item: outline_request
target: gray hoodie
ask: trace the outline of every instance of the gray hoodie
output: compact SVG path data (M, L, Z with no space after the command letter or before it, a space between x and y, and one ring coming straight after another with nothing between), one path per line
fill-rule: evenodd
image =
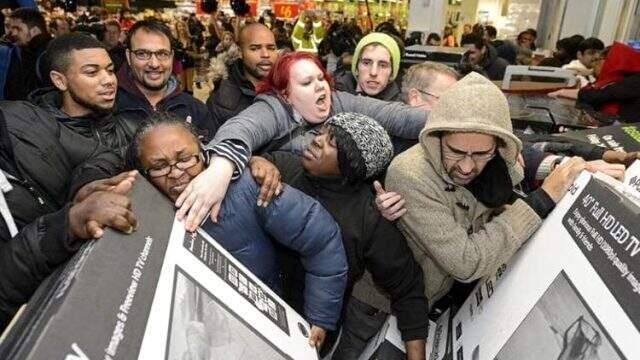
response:
M232 140L239 141L247 146L251 152L258 153L267 150L283 150L301 154L323 124L309 124L293 109L273 94L262 94L257 96L253 104L236 116L228 120L218 131L214 139L207 147L210 148L224 141ZM329 117L336 113L347 112L359 113L371 117L380 123L390 135L407 139L417 139L420 132L424 126L428 115L426 111L409 107L399 102L387 102L367 97L357 96L342 91L333 91L331 111Z
M389 167L386 179L387 190L403 194L407 213L400 218L398 226L423 270L426 293L431 305L448 293L455 280L468 283L487 276L509 260L522 245L542 224L542 219L526 200L519 199L507 207L498 209L486 207L466 186L456 184L449 176L442 161L440 132L470 132L492 135L499 139L498 155L504 159L513 185L519 183L523 177L523 170L516 159L523 145L512 133L508 103L499 88L477 73L471 73L445 92L438 103L432 110L430 122L420 134L420 143L396 157ZM456 106L465 100L465 106Z

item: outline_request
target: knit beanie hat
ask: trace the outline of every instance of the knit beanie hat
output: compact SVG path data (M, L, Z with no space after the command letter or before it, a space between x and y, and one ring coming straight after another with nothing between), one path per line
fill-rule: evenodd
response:
M499 88L485 77L475 72L471 72L443 93L438 102L433 108L426 124L419 137L420 142L428 155L431 162L441 163L441 142L440 138L442 132L473 132L496 136L499 140L498 152L507 165L509 172L515 185L523 179L523 169L517 162L517 157L522 149L522 143L513 133L512 125L508 103L505 96Z
M401 52L397 42L391 36L384 33L378 33L374 32L367 35L359 41L355 49L352 62L352 72L355 77L359 74L357 68L362 50L368 45L377 43L383 46L388 50L391 57L392 65L392 74L390 80L391 82L397 77L399 70L401 58Z
M325 122L335 138L338 152L338 160L341 173L346 177L348 181L353 183L365 180L385 170L393 156L393 147L389 136L382 126L370 117L355 113L340 113L333 116Z

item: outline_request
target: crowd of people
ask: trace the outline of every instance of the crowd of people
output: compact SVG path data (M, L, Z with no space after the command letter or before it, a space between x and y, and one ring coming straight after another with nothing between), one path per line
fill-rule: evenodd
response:
M106 227L132 234L138 225L127 193L142 176L175 203L177 215L189 232L201 227L304 316L313 325L308 342L326 352L337 342L333 359L356 359L390 312L396 316L409 359L424 359L429 318L461 300L460 290L493 272L512 257L540 226L582 170L600 171L619 179L638 154L612 151L568 141L555 148L560 138L533 139L514 132L505 95L490 81L501 79L507 65L532 63L536 31L524 30L515 41L497 40L495 27L470 25L458 42L450 28L427 37L427 45L462 46L468 50L457 69L429 61L404 70L401 64L404 48L417 38L404 36L388 21L367 32L352 21L331 23L314 13L302 13L295 23L213 13L204 20L192 15L168 17L160 12L147 17L124 10L115 15L100 11L70 13L23 8L6 10L0 56L0 214L0 330L6 326L19 307L28 301L41 281L72 256L86 240L102 238ZM571 97L617 117L618 121L633 121L640 111L640 54L622 43L607 47L598 39L573 37L559 40L555 54L541 63L571 69L580 76L580 88L561 90L555 96ZM194 96L207 81L212 89L203 100Z

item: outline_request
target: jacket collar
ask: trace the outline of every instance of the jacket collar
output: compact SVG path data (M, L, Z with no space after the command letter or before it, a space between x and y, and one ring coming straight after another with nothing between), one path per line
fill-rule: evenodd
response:
M244 69L242 59L237 59L230 67L230 78L233 82L237 84L242 94L247 96L254 97L256 96L255 88L252 82L247 79L244 73Z
M347 87L346 91L350 92L354 94L369 97L375 98L380 100L389 101L394 101L397 97L400 92L400 89L398 85L395 81L391 81L382 91L374 96L371 96L361 91L359 93L357 90L357 81L355 77L352 72L347 72L344 76L344 80L346 80L344 83Z
M59 121L75 127L90 128L97 125L101 127L108 126L113 123L112 118L112 113L97 114L93 113L78 117L71 117L62 110L62 93L58 89L51 87L34 90L28 97L28 100L32 103L45 110L52 115Z
M481 65L483 68L487 68L493 64L498 56L497 54L497 50L492 46L491 45L487 45L487 51L484 57L483 58Z
M304 173L304 177L313 188L317 190L323 190L331 193L342 194L352 194L356 192L362 184L350 184L346 182L344 178L325 178L313 176L305 170Z
M117 73L118 85L119 91L121 90L126 92L143 102L151 109L153 108L145 96L135 83L129 64L124 62ZM171 75L165 95L159 104L164 102L171 98L177 97L182 94L182 92L178 85L177 80L174 75Z
M49 33L42 33L35 36L30 40L26 46L26 49L30 52L37 54L45 50L47 44L51 41L52 37Z

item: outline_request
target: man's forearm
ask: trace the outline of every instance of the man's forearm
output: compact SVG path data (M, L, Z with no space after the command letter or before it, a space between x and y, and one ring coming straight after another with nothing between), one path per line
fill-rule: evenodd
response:
M425 346L426 348L426 341L423 339L414 340L406 341L405 344L407 359L410 360L425 360L426 351Z

